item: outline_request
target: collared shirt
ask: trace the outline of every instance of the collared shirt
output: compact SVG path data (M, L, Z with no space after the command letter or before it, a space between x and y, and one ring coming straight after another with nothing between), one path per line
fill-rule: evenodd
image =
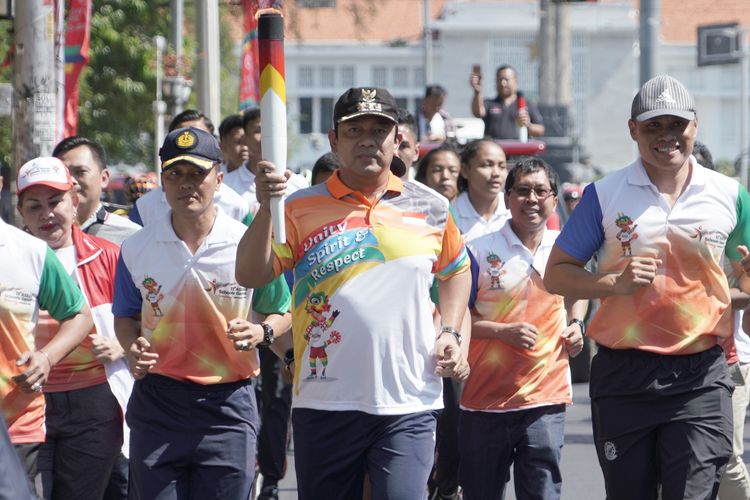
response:
M561 334L566 326L566 315L563 297L547 292L542 282L543 275L549 256L559 232L545 229L541 243L533 255L513 231L509 219L499 231L475 239L467 245L476 259L479 271L474 280L477 296L473 312L481 319L499 323L526 322L535 325L539 332L534 349L525 349L513 346L497 339L472 338L469 348L469 362L472 369L462 394L461 405L466 410L505 411L572 402L568 358Z
M461 232L465 241L468 242L478 237L496 232L502 227L510 216L510 212L505 205L503 193L498 194L498 202L495 210L488 221L478 213L472 204L467 191L465 191L458 196L453 203L453 213L455 217L456 224Z
M225 175L224 179L224 183L230 187L244 199L248 205L251 214L255 215L259 207L259 203L256 195L255 174L248 168L246 163L243 163L241 167ZM287 188L285 198L297 191L310 186L303 176L293 173L287 182Z
M510 105L506 106L502 97L497 96L493 99L488 99L484 100L485 114L483 120L485 124L484 135L494 139L517 140L520 138L519 129L517 122L518 110L518 104L516 99ZM527 100L526 103L530 120L532 124L543 124L542 116L537 107L533 102Z
M327 182L295 193L286 202L286 245L274 245L274 269L277 275L286 269L293 269L295 281L292 312L295 349L295 407L329 410L354 410L374 414L402 414L442 407L442 382L434 373L434 352L435 336L429 290L434 277L444 280L469 269L468 255L449 212L447 200L419 183L403 183L390 173L384 196L372 204L362 193L348 188L335 173Z
M587 333L600 344L616 349L635 348L663 354L690 354L706 350L717 344L717 337L727 338L731 333L730 315L723 315L730 303L727 280L722 268L723 255L739 261L737 246L750 244L750 200L746 190L733 179L703 168L690 156L691 172L689 183L671 208L650 179L640 159L623 169L609 175L586 188L580 203L563 229L557 245L576 260L587 261L598 251L599 273L621 273L632 256L651 256L661 260L654 282L631 295L616 295L604 297Z
M168 202L161 186L147 193L137 200L130 212L130 219L135 223L145 226L165 216L170 209ZM218 206L228 215L232 218L241 222L246 218L249 213L249 207L246 201L235 192L234 190L222 183L214 196L214 203Z
M238 352L226 335L228 322L235 318L248 318L251 308L260 314L285 313L289 307L289 293L285 283L274 282L255 291L238 285L234 278L237 244L247 228L219 210L212 229L194 255L174 232L170 217L164 217L149 225L123 243L115 281L115 293L112 310L115 316L132 317L140 314L142 335L150 341L153 351L160 355L158 362L151 372L177 379L202 384L226 383L249 378L258 374L258 359L255 351Z
M109 241L118 245L121 245L123 241L140 229L142 227L127 218L116 214L107 212L100 203L97 208L81 225L81 230L86 233Z
M25 394L9 379L22 372L26 368L16 366L15 361L23 352L36 350L35 329L40 308L48 311L58 322L69 318L80 311L84 303L83 295L45 242L19 230L0 220L0 261L6 263L0 267L0 334L3 338L2 347L0 398L2 408L13 444L44 442L45 437L44 426L44 398L40 393Z

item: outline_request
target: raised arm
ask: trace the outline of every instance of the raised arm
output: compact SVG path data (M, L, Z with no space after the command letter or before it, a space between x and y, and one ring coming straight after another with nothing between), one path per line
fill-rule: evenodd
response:
M256 178L256 193L260 203L259 208L252 222L241 239L238 246L235 273L236 281L242 286L249 288L258 288L270 282L275 276L273 269L272 236L272 226L270 200L273 197L283 196L286 188L286 181L292 173L288 171L283 175L276 175L273 163L263 161L258 163Z

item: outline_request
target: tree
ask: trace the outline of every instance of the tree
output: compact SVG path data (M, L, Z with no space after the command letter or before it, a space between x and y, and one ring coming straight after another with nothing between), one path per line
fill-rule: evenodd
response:
M111 162L121 162L129 163L148 162L153 150L153 136L154 126L152 103L155 98L155 50L153 39L154 35L168 33L169 11L165 5L154 6L154 2L146 0L99 0L94 3L92 15L90 61L83 73L80 84L79 123L79 134L95 139L103 145Z

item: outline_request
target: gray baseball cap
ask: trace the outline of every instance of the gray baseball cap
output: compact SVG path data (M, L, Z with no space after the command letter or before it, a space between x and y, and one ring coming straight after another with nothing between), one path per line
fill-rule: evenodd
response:
M694 100L685 86L673 77L666 75L660 75L646 81L634 98L631 107L631 118L637 121L643 121L665 115L676 116L691 121L696 115Z

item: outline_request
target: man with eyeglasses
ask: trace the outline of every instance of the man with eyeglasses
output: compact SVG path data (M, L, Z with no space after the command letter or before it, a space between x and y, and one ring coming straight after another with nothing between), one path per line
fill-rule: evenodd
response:
M639 158L630 165L586 187L580 203L564 227L550 257L543 283L550 291L577 298L602 298L602 303L589 326L590 336L600 346L592 362L590 388L594 439L608 499L651 499L716 498L723 471L732 452L732 385L720 343L731 334L730 293L721 262L728 256L740 280L739 288L746 291L748 278L741 269L750 267L746 246L750 240L750 199L745 188L732 179L700 166L692 154L698 125L694 102L688 90L676 79L662 74L645 83L633 100L628 125L631 138L638 144ZM598 253L598 271L590 273L584 266L594 253Z
M526 158L519 161L508 173L505 186L505 203L512 215L500 230L477 238L467 244L476 258L477 266L472 269L473 285L478 295L473 309L472 342L469 347L469 360L472 370L463 390L459 428L459 445L460 453L459 480L464 489L464 499L503 498L506 479L513 463L517 498L560 498L562 482L559 464L564 434L565 406L572 403L568 356L575 356L582 350L585 303L571 303L567 313L563 297L547 292L542 283L542 273L558 232L546 228L547 220L557 206L557 176L542 159Z

